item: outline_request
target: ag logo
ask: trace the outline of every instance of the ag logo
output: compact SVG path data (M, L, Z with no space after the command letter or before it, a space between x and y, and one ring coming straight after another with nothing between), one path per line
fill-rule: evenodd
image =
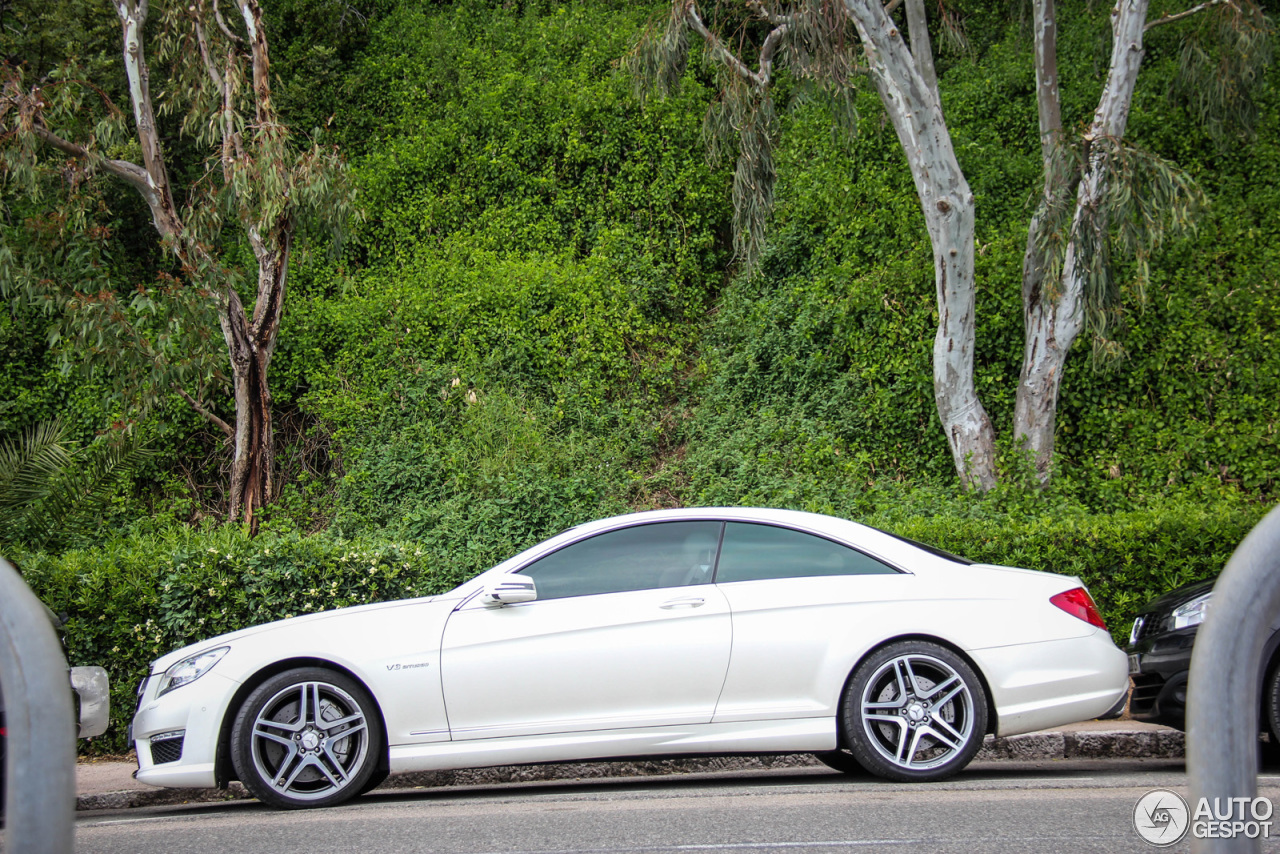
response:
M1157 789L1145 794L1135 806L1133 820L1135 828L1145 841L1161 847L1172 845L1182 840L1186 834L1189 826L1189 811L1186 803L1182 797L1172 791Z

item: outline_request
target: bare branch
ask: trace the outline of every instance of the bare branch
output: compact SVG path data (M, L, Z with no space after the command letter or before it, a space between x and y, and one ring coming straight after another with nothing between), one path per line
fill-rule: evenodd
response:
M274 108L271 101L269 57L265 30L263 26L261 9L256 0L239 0L240 10L246 26L252 57L254 99L257 121L260 127L275 122Z
M884 6L884 12L886 15L890 15L902 4L903 0L893 0Z
M45 143L67 155L95 164L107 171L131 184L149 200L155 189L151 187L146 171L141 167L126 161L102 158L82 145L66 140L39 124L32 126L33 134Z
M773 57L781 38L785 35L788 29L788 24L783 24L772 30L767 37L761 48L760 54L758 75L762 86L767 86L770 80Z
M223 86L224 99L223 103L224 119L229 122L233 110L231 102L232 87L230 78L233 72L234 58L234 48L229 46L227 52L226 77ZM245 155L241 133L237 131L224 130L224 141L223 145L225 158L225 150L228 144L234 148L237 158L244 159Z
M783 23L769 33L761 49L759 70L754 72L716 37L706 26L702 20L695 3L686 0L684 7L686 17L690 25L712 48L731 70L749 83L759 88L765 88L770 84L772 60L778 44L789 28L789 24Z
M142 37L142 30L147 12L147 0L135 6L128 0L116 0L115 6L123 28L123 57L133 109L136 133L143 155L142 167L146 172L145 188L139 187L151 209L154 222L162 237L174 237L181 233L182 227L172 196L149 88L150 77Z
M208 43L198 11L193 11L192 18L201 58L207 73L225 102L226 93L224 84L221 76L213 62L210 53ZM199 6L203 7L203 1Z
M700 16L694 3L690 2L685 4L685 14L692 29L700 35L726 63L733 71L750 83L754 84L759 82L755 74L714 35L706 26Z
M1143 29L1144 33L1154 27L1184 19L1216 6L1225 4L1235 6L1234 0L1207 0L1179 13L1167 14L1162 17L1146 23Z
M1056 48L1057 40L1056 5L1055 0L1033 0L1034 29L1034 47L1038 114L1043 168L1045 176L1049 174L1054 147L1061 136L1062 126Z
M793 22L793 15L782 15L770 10L763 0L747 0L747 6L760 18L772 24L777 25L789 24Z
M230 40L235 43L243 43L242 39L231 31L225 22L221 14L218 0L211 0L216 22L223 33Z
M195 398L179 386L175 385L174 389L196 412L216 426L230 439L234 436L234 429L222 419L208 409Z
M937 81L923 0L907 0L906 11L911 50L916 68L925 83L937 98Z

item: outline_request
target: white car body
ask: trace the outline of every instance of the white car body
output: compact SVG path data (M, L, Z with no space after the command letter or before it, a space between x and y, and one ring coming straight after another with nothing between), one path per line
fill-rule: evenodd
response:
M138 780L155 786L212 787L233 774L227 755L230 728L241 702L256 682L290 664L319 665L351 675L375 699L383 724L390 773L646 755L833 751L837 746L839 705L851 675L868 654L895 639L922 638L958 652L982 678L991 711L985 728L1004 737L1105 715L1128 688L1127 659L1105 631L1049 603L1050 597L1081 586L1076 578L1035 571L958 563L888 534L841 519L789 511L735 508L707 508L642 513L585 524L539 544L441 596L349 608L288 619L213 638L158 658L142 686L132 730L139 762ZM558 549L610 531L651 522L718 520L769 525L810 533L858 550L900 571L892 574L780 578L636 590L493 606L478 594ZM229 647L214 667L189 683L157 696L162 673L197 652ZM149 745L158 734L171 738L181 733L181 759L156 764Z

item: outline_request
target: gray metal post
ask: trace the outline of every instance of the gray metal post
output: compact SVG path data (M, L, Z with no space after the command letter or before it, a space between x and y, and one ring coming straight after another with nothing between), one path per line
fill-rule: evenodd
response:
M0 558L0 689L3 693L7 728L6 809L5 850L11 854L71 854L74 837L76 726L66 663L53 627L42 605L9 563Z
M1269 512L1236 549L1214 587L1212 603L1196 639L1191 662L1187 711L1187 759L1190 778L1190 808L1193 815L1200 798L1254 798L1257 793L1260 670L1263 647L1270 627L1280 615L1280 506ZM1257 852L1261 842L1242 837L1231 839L1192 839L1193 852Z

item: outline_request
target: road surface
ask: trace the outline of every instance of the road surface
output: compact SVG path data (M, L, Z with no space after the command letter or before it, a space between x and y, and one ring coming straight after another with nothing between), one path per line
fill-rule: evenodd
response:
M297 812L271 811L252 801L79 814L77 825L77 851L176 854L187 852L275 852L279 854L432 852L467 854L825 854L829 852L920 851L943 852L1156 852L1133 828L1134 806L1150 790L1165 787L1186 796L1186 773L1181 760L1060 760L1056 761L976 763L951 781L928 785L906 785L849 777L821 769L796 769L579 782L544 782L482 787L378 791L338 808ZM1280 774L1268 770L1260 779L1261 795L1280 800ZM1276 839L1264 841L1263 850L1280 852L1280 811L1276 812ZM1188 850L1185 842L1169 850Z

